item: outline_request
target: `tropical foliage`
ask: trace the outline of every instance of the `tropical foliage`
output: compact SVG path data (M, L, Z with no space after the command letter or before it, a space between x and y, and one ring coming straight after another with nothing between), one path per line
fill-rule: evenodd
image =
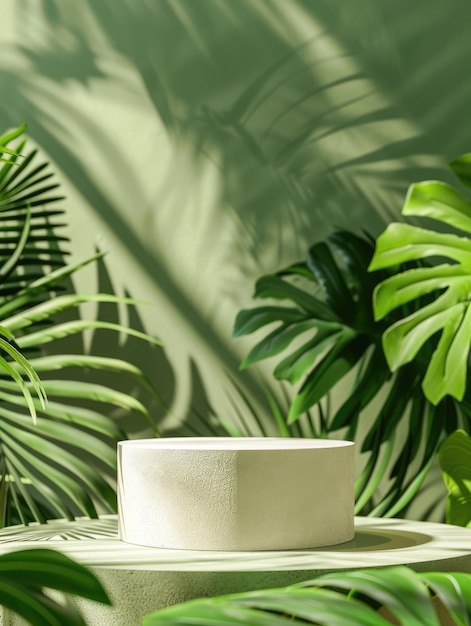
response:
M365 2L362 10L352 3L311 3L303 1L258 3L182 2L138 3L84 2L73 13L60 2L48 0L15 12L15 29L0 71L6 88L1 110L9 121L18 109L34 120L43 145L130 254L151 282L157 274L166 296L178 311L186 311L186 323L203 338L206 346L227 368L236 366L230 346L218 341L217 324L208 324L207 304L228 294L242 297L246 285L234 271L236 265L248 274L273 265L275 254L291 256L333 223L346 225L363 211L376 229L387 219L396 191L438 162L432 146L451 152L461 140L467 119L470 84L463 80L469 60L469 34L463 6L456 12L437 2L391 4ZM168 155L161 140L152 167L165 161L168 178L143 192L137 175L141 169L141 147L150 153L163 124L170 136ZM175 244L187 245L189 216L198 223L197 251L190 272L174 272ZM419 400L415 412L406 414L414 433L442 428L447 408L429 409L422 427ZM165 233L149 227L148 197L158 198L158 209L174 227ZM203 213L200 208L209 204L207 192L196 213L194 201L213 179L218 169L214 209ZM205 295L198 304L186 297L183 276L191 286L202 276L212 276L200 291ZM137 136L148 137L148 144L136 145L122 129L127 105L130 112L124 123ZM233 218L235 237L221 237L221 217ZM418 436L403 453L408 459L420 453ZM116 73L113 58L126 59L126 72ZM98 167L87 168L82 155L91 151ZM311 411L328 432L332 420ZM449 423L456 419L456 403L450 402ZM128 190L137 211L129 217ZM108 196L110 175L114 182L114 201ZM91 108L84 107L80 95L90 96ZM291 433L302 422L303 416L288 426ZM156 124L145 114L153 105ZM202 160L217 167L197 168ZM183 163L186 167L185 186L181 184ZM108 115L113 103L119 103L119 109ZM215 373L209 368L207 380L212 382ZM443 98L445 76L450 87ZM408 389L406 375L399 390ZM390 452L386 441L377 448ZM214 265L203 266L213 254ZM425 30L430 36L416 43ZM260 258L269 248L271 259ZM210 292L219 283L224 290ZM167 54L176 46L179 54ZM199 157L189 164L191 154Z
M448 395L460 401L465 397L467 377L469 349L471 345L471 239L471 201L448 184L436 181L427 181L410 186L402 211L403 215L432 219L461 232L440 232L407 224L392 223L377 240L376 249L370 268L374 270L399 266L406 262L428 258L437 259L435 265L399 271L379 284L374 295L375 319L383 319L392 311L427 295L431 298L411 314L401 311L399 320L389 325L383 336L383 347L389 366L393 371L415 359L423 351L428 362L422 384L425 396L435 405ZM471 154L467 154L451 162L451 167L465 186L471 188Z
M46 549L31 549L18 551L0 556L0 604L6 609L11 610L34 626L86 626L81 615L69 600L61 602L51 598L44 590L52 590L74 595L90 600L107 604L112 604L101 584L93 574L81 565L58 552Z
M373 251L373 243L347 232L338 232L328 236L328 243L321 242L310 248L307 261L295 264L273 275L265 276L257 281L254 298L268 298L288 301L292 306L265 306L242 311L237 317L234 329L235 336L253 333L261 327L278 323L276 328L256 344L243 361L242 368L264 359L286 353L296 338L300 344L278 363L274 371L275 378L295 384L305 379L290 408L288 422L292 423L327 394L359 361L372 344L376 348L368 360L382 371L386 380L390 373L381 366L382 352L377 345L378 329L373 326L370 302L375 280L366 270ZM359 395L351 400L352 404L367 402L359 390Z
M154 388L138 368L122 360L81 353L46 353L43 347L75 334L102 329L129 334L157 345L159 341L143 333L115 323L81 319L76 315L79 305L86 302L108 302L134 304L134 300L109 294L76 294L70 288L70 277L82 267L99 259L101 254L74 264L66 263L65 237L59 233L64 224L60 221L63 211L59 206L58 185L46 162L38 162L36 150L28 150L25 138L12 150L2 147L4 162L0 170L0 322L2 328L0 369L4 372L0 379L0 525L33 520L42 522L51 517L73 518L77 513L97 517L97 504L113 512L116 507L114 476L116 460L115 443L126 435L108 414L113 407L139 414L157 432L145 406L135 398L106 384L76 379L73 375L74 368L100 370L134 377L158 396ZM23 134L24 126L2 137L6 144ZM39 392L37 399L30 392L35 389ZM36 372L41 374L42 386L39 382ZM47 408L43 402L47 394ZM32 382L24 380L26 374Z
M446 521L451 524L467 527L471 527L471 438L464 430L457 430L447 437L440 448L439 459L445 484L448 490L448 495L446 509Z
M44 389L38 376L29 363L14 345L14 336L6 327L0 326L0 351L5 355L0 357L0 369L16 382L26 401L34 424L36 420L36 409L29 389L20 373L15 369L14 365L19 366L29 379L41 403L41 408L45 408L46 397ZM11 132L0 136L0 155L10 155L10 158L0 157L0 162L17 165L11 158L20 156L16 151L9 148L5 145L23 133L26 128L26 124ZM12 270L23 245L24 241L14 250L14 255L8 254L3 250L3 265L0 270L0 276L3 280ZM30 208L28 204L27 222L28 226L21 234L19 241L27 234L31 217ZM8 358L13 361L13 365L8 362Z
M326 240L311 247L306 261L297 263L275 274L263 277L256 283L254 298L271 298L275 304L240 311L235 323L234 334L239 337L268 327L272 329L259 340L243 361L242 368L263 359L274 357L279 359L274 370L275 378L297 385L300 381L288 414L288 423L295 423L308 409L315 413L320 408L324 435L342 429L346 438L358 441L367 455L367 461L356 481L357 512L392 516L404 509L418 490L433 460L444 430L455 427L458 419L458 407L450 399L435 407L425 399L420 385L423 375L421 362L410 363L392 375L384 356L381 337L392 317L376 322L373 317L372 300L374 289L385 276L385 272L369 272L368 268L374 251L373 240L345 231L332 233ZM320 403L345 378L350 381L351 388L332 415L327 416ZM361 413L375 400L379 407L361 436L359 427ZM388 470L391 483L381 500L372 498ZM396 445L396 437L399 427L407 429L406 443L401 450Z
M275 378L297 385L301 382L290 408L287 422L292 423L317 404L348 374L354 376L353 388L328 422L327 433L346 427L346 438L356 438L361 412L376 398L381 404L362 441L362 450L369 453L367 464L357 482L357 511L361 511L371 497L389 464L392 485L385 496L370 509L373 514L396 515L406 506L424 479L444 434L449 434L458 426L470 431L471 397L467 385L468 354L471 343L471 310L469 306L471 289L470 239L453 232L439 232L403 223L392 223L377 240L375 250L372 241L348 232L337 232L311 247L306 262L295 264L273 275L263 277L257 282L254 297L284 300L289 306L272 305L243 311L237 316L234 332L236 336L252 333L266 326L278 325L254 346L242 363L242 368L269 357L281 357L274 370ZM471 233L471 201L447 184L435 181L411 185L403 207L403 215L432 218L449 227ZM471 187L471 158L469 154L454 160L451 166L465 185ZM406 444L400 452L395 451L395 437L399 424L406 422ZM416 464L413 478L407 483L406 474L414 460ZM440 262L444 257L452 262Z
M398 623L410 626L441 626L431 596L436 596L442 604L447 616L459 624L469 624L471 619L471 575L461 573L417 573L405 566L371 570L364 570L326 575L309 582L283 588L243 593L191 601L162 610L145 618L142 626L178 626L182 625L205 626L212 624L249 624L253 626L287 626L298 620L304 624L351 626L386 626L392 622L384 616L392 616Z

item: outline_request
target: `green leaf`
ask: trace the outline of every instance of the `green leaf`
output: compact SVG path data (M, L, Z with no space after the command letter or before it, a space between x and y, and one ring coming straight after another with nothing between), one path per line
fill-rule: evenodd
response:
M382 447L378 436L372 444L372 452L363 472L359 476L355 483L355 492L356 496L355 513L358 514L361 510L370 500L383 479L393 453L395 442L395 437L393 434Z
M425 413L427 403L424 396L413 393L410 401L408 419L408 432L413 433L420 433L420 436L409 436L391 471L391 476L393 477L399 474L406 475L409 467L415 459L420 447L422 436L422 432L426 424ZM411 388L414 389L414 383Z
M100 252L82 261L70 265L66 265L51 272L30 283L18 292L15 297L0 305L0 320L12 314L31 302L39 295L49 291L53 287L87 265L96 261L104 256L104 252Z
M320 325L312 320L307 320L294 325L282 325L278 328L270 333L263 339L255 345L242 362L240 367L243 369L258 361L275 356L286 349L292 342L295 339L308 331L312 331Z
M34 587L24 590L11 585L7 582L2 584L0 595L0 600L5 607L8 607L20 616L25 618L29 624L37 626L60 626L66 622L71 626L85 626L85 622L80 618L75 609L71 605L67 609L59 604L54 602L47 596Z
M150 626L164 624L168 626L186 625L204 626L241 624L253 626L288 626L299 619L304 623L329 625L334 624L347 624L354 626L387 626L388 622L381 617L365 604L358 601L354 598L346 598L338 592L318 588L306 589L291 587L290 588L251 592L207 600L198 600L171 607L146 617L142 622L143 626Z
M462 401L466 389L467 373L467 356L471 342L471 315L468 311L471 297L471 242L469 238L397 223L389 226L376 242L376 249L369 270L395 266L396 275L385 280L375 289L373 304L376 320L382 319L389 313L412 302L417 310L409 314L399 311L401 318L389 325L383 335L383 347L389 367L394 370L414 360L424 346L435 335L439 335L439 341L428 362L422 384L423 391L428 400L436 405L448 395ZM447 184L429 180L410 187L403 209L403 214L436 219L446 224L471 233L471 202ZM412 260L420 260L435 256L451 259L454 263L409 270L402 265Z
M136 365L123 360L106 357L77 354L63 354L47 356L35 359L29 359L29 363L35 372L46 372L61 371L70 367L76 367L84 369L88 368L108 372L112 372L133 377L158 400L161 405L168 410L167 405L153 384ZM14 363L13 368L18 369Z
M471 188L471 153L467 153L459 157L452 161L449 165L452 170L458 177L464 186Z
M185 606L183 610L179 607L169 607L166 613L155 613L145 617L142 622L142 626L149 626L165 624L170 625L205 626L231 626L235 624L242 624L254 626L286 626L288 623L286 619L271 613L267 614L257 610L249 608L229 605L220 607L210 603L203 604L203 600L195 601L192 607ZM181 613L183 613L183 617L179 618ZM188 614L188 609L192 612Z
M403 624L410 626L440 626L438 621L429 596L425 587L416 573L406 567L399 566L382 570L372 570L348 572L340 574L329 574L321 577L316 583L346 590L354 589L356 593L364 594L375 601L381 606L385 606Z
M463 398L466 388L466 378L469 349L471 345L471 308L468 304L463 314L457 312L454 319L454 312L458 307L450 309L446 327L444 328L437 347L431 358L422 384L425 396L436 406L447 394L460 400Z
M144 416L148 416L147 410L141 402L135 398L124 393L98 384L72 380L68 381L64 380L44 380L43 386L48 396L54 397L77 398L87 399L92 401L108 403L128 410L134 410ZM7 387L7 382L3 381L3 386ZM9 384L10 388L14 388L14 385Z
M389 327L383 335L383 347L390 369L394 371L415 358L424 344L437 333L441 331L440 341L429 362L422 386L424 393L430 402L435 405L447 395L453 396L460 401L464 395L466 383L467 356L471 339L471 332L469 307L464 304L449 306L450 301L449 292L445 292L440 298L411 315Z
M27 169L27 167L35 155L35 151L29 154L21 164L20 164L15 172L15 178L20 178L15 185L11 176L8 181L8 187L5 188L5 184L0 186L0 190L4 190L4 196L7 197L14 198L20 192L31 187L39 185L39 183L43 183L47 180L53 178L53 172L48 172L41 174L48 167L48 163L43 163L37 166Z
M24 123L23 124L9 132L5 133L0 136L0 146L5 146L6 144L22 135L26 130L28 124Z
M446 518L448 523L460 526L471 527L471 438L464 430L457 430L447 437L441 446L439 452L439 460L444 481L448 491L448 496L446 510Z
M411 261L423 259L429 257L446 257L467 267L471 267L471 252L468 238L452 234L440 233L401 223L394 223L389 225L376 241L376 250L369 267L369 271L379 270Z
M24 251L30 233L31 217L31 209L28 205L28 210L25 218L23 228L15 248L0 268L0 280L4 280L6 276L11 273L16 266Z
M4 337L6 339L10 342L14 342L14 336L9 329L5 326L4 325L0 325L0 336Z
M353 420L369 403L383 387L391 375L385 361L384 355L382 349L377 345L371 354L365 357L367 359L367 363L363 373L346 399L337 411L335 415L331 426L333 430L339 429L351 424Z
M370 515L377 516L393 517L403 512L404 508L409 504L421 486L436 456L439 441L443 428L444 421L448 417L444 403L436 407L417 401L419 399L416 395L415 402L411 402L410 419L410 432L414 433L416 441L409 437L405 447L390 473L390 477L394 479L386 494L378 504L371 510ZM404 486L404 479L420 445L420 439L426 441L420 464L408 484ZM396 467L401 462L399 471ZM427 411L423 410L425 404ZM417 436L422 432L422 437Z
M437 595L442 602L448 616L453 616L461 625L470 626L471 578L469 574L436 572L421 574L403 566L391 567L338 573L321 576L314 580L283 588L255 591L190 601L163 609L144 618L142 626L181 626L185 625L204 626L222 625L283 626L299 622L306 624L330 626L334 624L362 626L385 626L391 623L373 608L382 607L388 610L399 623L409 626L439 626L439 620L432 601L432 595Z
M48 397L54 397L67 398L68 400L79 399L101 403L107 403L124 409L128 411L135 411L141 415L147 422L154 432L156 432L156 427L148 412L147 408L137 399L127 394L102 385L73 380L44 380L43 387ZM17 386L9 381L5 380L0 381L0 388L11 390L15 390Z
M33 484L39 481L51 487L61 497L68 499L74 503L84 515L95 518L98 516L95 506L89 495L80 482L74 477L73 472L69 472L65 463L54 463L55 459L62 459L61 448L39 437L28 435L28 443L33 444L31 448L24 445L17 439L18 429L5 422L1 426L2 437L4 441L4 453L9 465L15 468L20 476L29 478ZM106 487L102 484L99 490L105 493L105 498L100 494L100 498L111 510L115 510L115 503L106 492ZM47 451L55 453L47 458ZM17 480L14 484L18 486L22 483ZM34 449L36 445L40 445L40 450ZM21 431L21 438L26 434ZM42 487L38 485L39 491Z
M12 155L0 169L0 196L8 192L12 181L19 175L19 171L24 171L28 166L37 151L33 151L24 157L24 159L19 163L17 163L18 159L18 155ZM18 153L22 152L26 144L26 139L22 139L17 148ZM15 168L11 168L10 165L15 165Z
M289 299L307 313L316 318L327 321L338 321L337 315L327 306L320 300L303 290L289 283L280 277L275 275L261 277L257 282L254 297L257 298Z
M94 575L80 564L55 551L42 549L32 549L13 552L0 556L0 603L6 608L12 610L34 626L85 626L85 622L71 604L62 605L53 600L44 593L43 588L64 592L109 605L111 602L104 588Z
M391 387L388 390L387 396L375 420L363 442L362 451L365 451L378 443L386 441L392 434L399 423L404 417L407 406L410 400L408 392L411 386L412 381L410 372L406 367L399 370L393 379Z
M13 171L20 169L26 159L19 163L17 162L20 156L19 152L17 154L6 157L1 157L0 162L4 164L0 168L0 182L6 178ZM23 148L25 142L21 142L18 148L18 152ZM13 169L12 166L16 166ZM1 190L1 183L0 188Z
M374 517L382 516L388 518L396 517L406 508L417 494L422 486L427 475L434 460L432 455L429 459L417 473L409 483L405 489L395 484L388 494L378 506L371 511L371 516Z
M457 330L466 312L465 304L458 304L448 308L452 302L449 292L445 293L430 304L393 324L383 333L383 347L390 369L394 371L403 365L412 361L416 356L423 344L441 330L447 322L452 324L452 330Z
M291 433L286 423L286 418L281 410L279 405L274 397L270 392L266 391L265 395L266 395L274 420L276 423L279 433L280 437L290 437Z
M320 242L311 247L308 254L307 265L315 277L323 292L325 299L336 313L341 315L346 312L353 314L355 307L353 299L341 272L328 246L324 242Z
M74 459L64 465L68 469L76 468L81 481L90 471L90 466L85 467L83 476L80 467L80 455L84 452L88 455L95 456L97 460L115 470L116 466L116 453L115 442L111 445L97 437L95 433L91 434L83 430L78 430L74 424L54 421L49 419L39 419L36 425L32 426L26 417L0 406L0 413L5 421L11 426L19 425L23 429L20 436L26 445L29 441L31 448L36 448L39 452L44 449L42 444L44 440L46 446L48 439L53 440L64 450L60 462L67 461L69 453L67 449L73 449L73 454L77 456L77 464ZM47 456L49 453L45 451L43 455ZM10 430L13 436L15 431ZM0 394L3 400L4 395ZM39 441L35 442L37 437Z
M471 626L471 581L469 575L458 573L432 573L421 574L421 578L441 601L458 624L465 626Z
M296 263L292 264L285 268L276 272L276 276L282 277L285 276L302 276L310 281L316 283L315 278L312 273L308 267L307 263L301 262Z
M243 310L238 313L234 326L233 333L234 338L254 332L263 326L276 322L282 322L285 324L290 324L302 321L306 319L306 314L298 309L283 307L260 307L256 308Z
M130 335L157 345L161 345L161 341L154 337L128 327L118 324L107 322L88 320L75 320L70 322L66 322L62 324L56 324L43 330L28 334L18 338L17 343L22 349L29 348L47 343L62 338L88 330L95 329L102 329L111 330Z
M292 403L288 418L288 424L293 423L308 409L315 404L340 380L348 373L361 357L365 349L365 337L356 337L352 331L345 331L342 336L328 353L308 376Z
M138 367L133 364L123 360L109 357L104 357L82 354L58 354L35 358L30 358L28 362L35 372L45 372L60 371L64 369L73 367L83 369L87 368L111 372L121 373L138 378L144 378L143 373ZM15 369L19 368L14 365Z
M374 276L368 273L367 269L373 255L374 250L374 246L372 242L364 239L348 231L335 231L328 235L328 241L337 255L341 258L347 271L347 276L346 280L352 293L357 294L360 299L365 299L370 300L370 294L375 284L375 280Z
M22 584L26 573L28 585L48 588L75 594L93 601L110 604L110 600L102 586L91 572L84 567L59 552L43 549L31 549L7 553L0 556L0 577L7 577L11 583Z
M316 589L292 588L286 591L280 589L278 594L268 594L261 592L255 592L248 600L240 599L238 604L249 605L255 608L278 613L291 615L296 618L327 624L334 622L376 626L383 623L383 619L378 619L378 615L369 607L353 598L348 599L335 591L320 588L316 585Z
M45 408L47 400L46 394L43 386L36 372L27 359L11 344L0 337L0 350L7 353L13 360L14 365L17 365L19 370L27 375L41 403L43 408ZM9 371L10 375L18 382L17 377L12 375L10 369Z
M331 232L328 236L328 241L348 269L350 277L361 276L368 277L367 269L374 252L374 246L372 237L363 238L348 230Z
M32 419L33 423L36 423L37 416L35 407L31 393L27 385L19 373L14 369L10 363L0 356L0 369L7 373L13 380L16 388L22 393ZM42 393L44 393L44 388L41 384ZM41 398L41 402L43 406L43 401Z
M239 427L220 416L217 416L218 422L222 427L229 437L244 437L248 435L239 428Z
M411 185L408 191L402 213L407 216L417 216L431 218L445 223L449 225L467 232L471 232L471 202L459 192L449 185L445 183L437 181L427 181Z
M116 296L109 294L66 294L57 296L39 304L20 311L15 314L3 319L2 324L12 332L25 328L35 323L50 319L54 315L71 309L77 307L81 304L89 302L125 304L137 305L141 302L131 298L127 298Z
M296 383L312 369L318 356L324 352L328 347L342 337L343 331L330 328L319 328L314 338L309 340L283 360L277 365L274 371L275 378L281 380L287 380L292 384Z
M471 276L468 269L460 265L443 264L438 266L406 270L384 280L375 288L373 298L374 298L375 320L381 320L392 311L412 300L431 293L441 291L453 286L453 290L465 300L471 288Z
M31 482L27 471L24 467L22 461L15 455L10 453L8 446L4 452L5 467L9 480L9 491L23 524L27 523L24 512L27 507L29 516L33 516L34 521L40 524L46 524L46 516L41 507L38 507L36 500L32 495L29 486ZM39 493L44 493L44 482L41 482L38 489ZM20 494L27 506L21 505L19 498Z
M49 399L47 406L47 416L51 417L64 421L68 421L77 425L107 436L113 439L117 440L125 438L124 433L111 418L90 409L75 405L55 402ZM11 385L0 379L0 399L11 404L24 407L25 401L23 397L12 393L15 387ZM40 403L33 398L33 402L37 412L42 410ZM10 391L4 391L5 387L5 382L7 383L6 388Z

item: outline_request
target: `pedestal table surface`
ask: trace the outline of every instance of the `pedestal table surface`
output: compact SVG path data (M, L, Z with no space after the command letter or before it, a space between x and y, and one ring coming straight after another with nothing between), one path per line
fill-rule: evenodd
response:
M458 571L471 573L471 530L450 525L397 519L355 518L355 538L348 543L320 549L285 551L247 552L223 552L176 550L144 547L125 543L118 539L116 516L102 516L99 520L79 519L75 521L55 520L43 525L16 526L0 530L0 554L22 549L42 547L58 550L92 569L104 584L115 605L111 608L80 600L76 602L90 626L138 626L143 616L159 608L192 598L286 585L311 579L325 573L359 568L407 565L418 571ZM0 624L22 624L5 611Z

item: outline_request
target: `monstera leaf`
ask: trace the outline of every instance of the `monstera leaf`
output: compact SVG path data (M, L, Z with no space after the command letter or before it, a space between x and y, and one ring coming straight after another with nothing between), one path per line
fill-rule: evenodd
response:
M400 318L388 326L383 335L383 348L389 367L393 371L421 356L428 363L422 384L425 397L435 405L448 395L459 401L463 399L466 389L469 348L471 344L471 238L452 232L440 232L411 225L395 223L389 226L376 242L376 250L369 270L396 268L396 275L386 278L376 289L374 295L375 320L380 320L407 304L425 297L425 303L410 314L400 313ZM448 184L433 181L411 185L403 208L402 215L430 218L471 235L471 201ZM471 155L466 155L450 164L463 183L471 188ZM438 264L397 271L397 265L410 261L419 261L423 259L439 259Z

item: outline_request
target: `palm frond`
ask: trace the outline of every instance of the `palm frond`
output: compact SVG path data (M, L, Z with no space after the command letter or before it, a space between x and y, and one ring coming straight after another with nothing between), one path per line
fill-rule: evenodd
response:
M160 395L140 369L120 360L98 355L68 354L44 354L44 345L77 334L102 329L132 336L159 346L156 338L118 323L76 318L58 324L56 316L75 312L82 303L90 302L135 305L135 300L108 294L78 294L66 292L69 278L82 268L104 256L100 252L83 261L67 265L62 245L68 239L57 233L64 225L56 220L64 212L56 206L61 197L54 192L59 188L46 162L37 164L37 151L29 151L23 138L0 169L0 319L3 325L0 330L0 464L1 525L34 520L41 522L57 515L72 519L77 513L97 517L97 505L112 512L116 509L115 482L115 444L126 435L107 413L110 407L137 414L157 433L156 427L146 407L136 398L105 384L74 379L73 371L91 369L131 377L158 399ZM2 138L7 142L19 139L24 129L16 129ZM34 424L28 423L28 412L33 416ZM18 162L18 151L25 155ZM54 380L58 372L65 377Z
M460 624L471 624L471 575L459 573L417 573L407 567L399 566L372 570L358 570L351 572L324 575L312 581L283 588L249 592L190 601L158 611L144 618L142 626L180 626L191 624L195 626L208 626L212 624L250 624L254 626L286 626L298 621L307 624L330 626L335 623L341 626L386 626L392 622L383 616L385 608L396 622L413 626L439 626L440 622L435 610L433 596L437 596L444 606L447 616Z

